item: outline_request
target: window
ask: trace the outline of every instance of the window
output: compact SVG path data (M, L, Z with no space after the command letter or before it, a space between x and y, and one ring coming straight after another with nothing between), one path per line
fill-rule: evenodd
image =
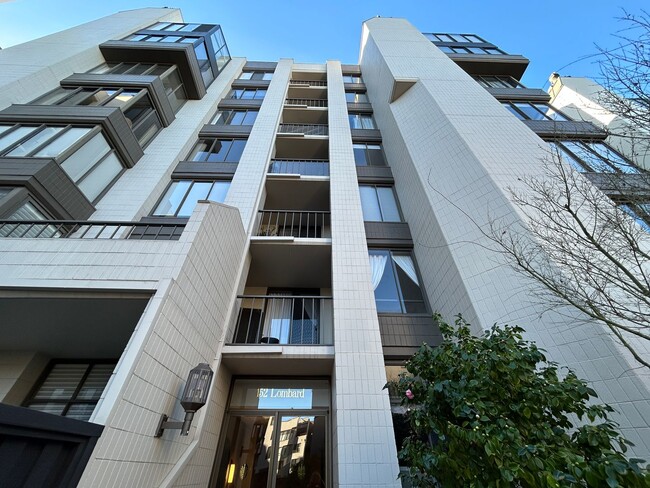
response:
M35 100L31 104L58 105L87 105L96 106L119 107L127 118L130 126L139 142L144 147L149 143L163 126L146 90L142 89L106 88L79 88L59 88Z
M27 408L80 420L89 420L105 388L116 365L116 361L99 361L75 362L53 361L49 366L29 399L23 404Z
M346 100L349 103L369 103L368 95L364 92L345 92Z
M377 129L372 115L368 114L349 114L349 120L351 129Z
M187 99L187 97L181 77L176 66L173 66L164 74L161 77L165 92L175 114L183 105Z
M480 84L486 88L525 88L524 86L512 77L508 76L474 76L475 80Z
M248 88L246 89L233 89L227 98L234 99L262 99L265 97L267 90L265 89L256 89Z
M389 222L400 222L402 221L393 187L382 186L360 185L359 188L364 219L364 221Z
M258 112L257 110L225 110L217 112L217 113L210 123L216 125L253 125L256 119Z
M230 181L208 181L178 180L172 182L157 206L153 214L155 216L189 218L199 200L211 200L217 202L223 202L225 198L230 185Z
M503 101L502 104L512 113L521 120L545 120L566 121L570 119L565 116L550 105L551 104L534 102L515 102Z
M54 158L73 181L91 202L95 201L100 195L122 172L123 166L113 150L104 137L99 127L94 128L66 126L61 127L40 126L39 127L19 126L0 126L0 156L17 157L31 157Z
M650 203L644 202L639 202L635 201L634 203L628 202L615 202L618 206L633 218L634 218L638 225L647 232L650 232Z
M572 141L567 140L565 141L555 141L549 142L550 147L577 170L581 172L606 173L619 173L640 174L641 172L633 163L625 158L606 144L601 142Z
M371 273L371 280L375 295L376 306L379 313L426 313L427 309L420 286L415 264L410 252L375 249L370 249L369 254Z
M201 139L197 144L188 157L188 161L205 162L239 162L242 153L246 144L246 139Z
M88 71L88 73L103 74L120 74L143 75L152 75L156 76L161 75L172 67L173 65L144 63L105 63Z
M369 143L354 143L353 148L355 160L355 164L358 166L386 166L386 162L383 153L381 145Z
M258 71L245 71L240 74L239 79L242 80L262 80L267 81L272 79L273 72Z
M202 31L206 27L212 28L212 25L206 26L199 24L175 23L164 22L160 22L146 28L145 30L177 31L183 31L187 32L196 31Z
M363 81L360 75L349 75L343 74L343 82L346 83L362 84L364 82Z
M215 77L214 73L213 73L205 42L201 41L201 42L195 45L194 49L201 72L205 87L207 88L211 84Z

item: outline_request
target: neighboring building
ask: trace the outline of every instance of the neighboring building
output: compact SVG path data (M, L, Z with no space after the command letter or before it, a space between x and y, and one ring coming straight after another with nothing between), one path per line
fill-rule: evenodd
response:
M79 482L80 486L292 486L399 487L396 436L400 441L404 421L383 386L423 341L436 345L441 337L431 315L436 310L448 319L461 312L478 332L496 322L520 323L550 357L588 379L604 400L619 408L622 432L637 444L636 455L650 453L650 386L626 353L599 325L575 326L576 316L546 314L528 299L529 284L480 243L491 212L521 220L505 189L521 185L520 176L541 174L546 139L553 139L582 165L596 164L605 133L588 122L570 120L549 106L547 93L518 83L529 60L504 52L476 35L424 34L403 19L372 19L364 22L359 65L294 63L290 58L268 63L230 57L219 25L185 24L178 9L142 9L120 13L0 52L0 292L0 471L5 482L54 485ZM156 436L162 414L180 422L185 414L179 402L190 368L207 362L215 372L206 405L196 413L187 437L172 429Z
M644 169L650 169L650 135L645 128L639 127L639 121L631 120L623 116L622 113L646 113L648 108L641 106L634 110L634 106L640 102L623 98L609 91L592 79L579 77L562 76L553 72L549 78L550 86L548 90L553 105L574 119L589 121L608 132L608 137L605 141Z

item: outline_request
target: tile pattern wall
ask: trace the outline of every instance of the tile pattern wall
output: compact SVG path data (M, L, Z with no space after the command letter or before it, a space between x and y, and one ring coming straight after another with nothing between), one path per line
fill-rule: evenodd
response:
M399 487L398 469L392 420L387 390L382 390L386 380L381 340L373 290L370 279L370 268L346 103L340 63L331 60L327 64L331 216L332 236L332 268L334 320L335 363L333 400L334 404L334 432L336 487Z
M361 64L377 123L381 130L387 157L392 168L401 205L413 235L416 256L430 303L448 319L460 312L473 323L477 332L496 323L517 323L527 330L527 337L546 349L550 358L574 369L578 375L590 381L603 400L612 403L618 410L623 433L636 443L634 454L648 459L650 453L650 377L635 366L630 357L599 324L587 322L575 312L542 313L545 308L534 301L534 286L510 269L490 247L479 228L487 229L491 218L502 217L521 223L522 213L511 203L509 189L522 189L521 176L542 175L541 160L546 156L545 143L511 114L404 19L371 19L365 23ZM393 103L388 103L394 78L418 79L417 83Z

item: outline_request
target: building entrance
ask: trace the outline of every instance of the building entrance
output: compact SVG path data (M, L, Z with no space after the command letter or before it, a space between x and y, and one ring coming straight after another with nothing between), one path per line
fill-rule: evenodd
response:
M329 470L330 449L329 432L329 384L327 380L287 380L241 379L234 382L225 428L223 432L218 460L212 486L220 488L325 488L331 486Z

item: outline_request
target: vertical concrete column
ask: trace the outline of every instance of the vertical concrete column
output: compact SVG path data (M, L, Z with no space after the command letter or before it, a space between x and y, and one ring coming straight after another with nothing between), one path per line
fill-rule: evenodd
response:
M337 486L344 487L366 486L381 487L400 487L397 477L399 471L388 394L383 388L386 380L380 332L370 275L370 268L349 123L340 62L330 60L327 65L330 178L332 234L332 277L333 289L335 361L333 402L334 406L335 461L334 466Z
M285 100L294 60L288 59L281 59L278 63L271 82L239 163L237 170L231 184L225 203L239 208L244 228L250 233L254 222L269 164L275 145L275 139Z

